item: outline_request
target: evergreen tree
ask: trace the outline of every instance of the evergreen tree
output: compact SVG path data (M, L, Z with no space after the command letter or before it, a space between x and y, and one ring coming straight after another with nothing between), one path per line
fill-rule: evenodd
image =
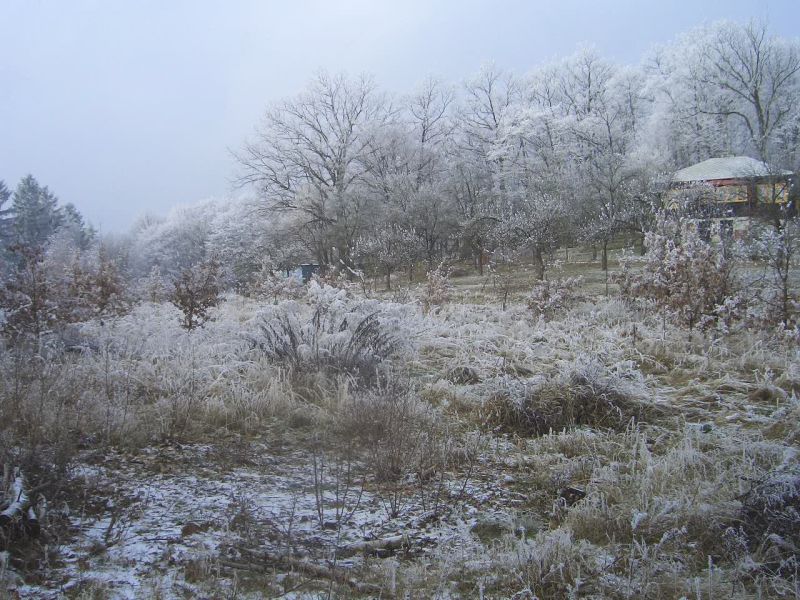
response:
M0 279L5 272L8 259L7 252L12 239L13 223L11 216L11 211L8 204L11 197L11 193L8 189L4 181L0 180Z
M75 206L71 203L67 203L62 209L63 219L63 226L69 228L74 238L75 243L80 250L85 251L91 246L93 241L96 236L96 231L91 225L87 225L84 218Z
M11 220L10 211L8 203L11 198L11 193L3 180L0 180L0 240L7 244L10 233Z
M63 211L58 206L58 199L46 186L42 187L32 175L28 175L21 180L14 193L12 209L14 220L14 234L16 243L22 246L32 248L42 248L48 239L58 228L62 224L64 217Z

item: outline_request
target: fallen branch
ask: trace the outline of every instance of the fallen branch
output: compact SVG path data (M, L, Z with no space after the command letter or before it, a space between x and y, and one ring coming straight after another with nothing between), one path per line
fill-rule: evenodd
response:
M24 488L24 477L21 472L17 469L13 483L11 485L10 502L7 508L0 513L0 526L5 526L18 516L24 517L30 505L29 497Z
M409 549L410 545L407 535L398 535L391 537L360 542L339 548L336 553L337 557L344 558L361 554L365 556L387 556L393 554L396 550Z
M237 570L244 570L262 573L266 573L278 568L283 568L303 574L315 579L322 579L346 586L361 594L374 594L380 592L381 588L373 584L362 583L350 577L346 570L337 569L286 556L278 556L252 551L247 551L252 557L259 556L260 562L246 562L220 559L219 564L224 567Z
M32 537L38 536L40 532L40 517L37 513L31 503L31 495L25 488L25 478L23 474L18 468L14 470L14 477L12 482L9 467L4 465L4 478L7 492L5 501L0 503L0 507L5 506L0 515L0 528L5 528L14 525L21 528L28 535Z

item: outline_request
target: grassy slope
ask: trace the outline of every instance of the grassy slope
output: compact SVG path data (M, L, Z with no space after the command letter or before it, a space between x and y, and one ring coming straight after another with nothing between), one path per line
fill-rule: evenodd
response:
M300 595L337 590L346 597L356 592L274 564L261 573L231 567L225 560L244 562L242 548L291 552L379 587L384 595L423 597L652 597L767 597L798 593L791 550L778 539L779 525L757 495L781 499L769 477L797 470L800 365L796 346L762 332L698 334L672 327L648 309L633 309L605 295L605 276L592 264L571 262L563 270L584 276L583 301L568 312L540 320L521 304L531 273L513 271L511 303L505 312L491 280L470 275L455 279L455 301L424 316L412 297L411 304L371 303L388 314L386 325L411 341L391 363L404 392L360 393L343 381L313 373L290 376L250 350L241 333L253 330L260 304L233 296L220 310L216 321L191 336L179 330L171 307L145 307L118 322L83 328L100 350L50 366L29 378L27 392L16 396L15 446L60 439L65 447L81 444L68 470L70 514L52 510L45 541L64 546L45 563L36 547L13 553L12 564L28 581L22 592L40 595L64 585L73 597L275 595L291 590ZM350 557L330 562L335 547L403 533L409 537L409 548L389 559ZM531 414L553 432L531 436L519 418ZM6 365L4 398L12 398L13 365ZM45 401L38 392L44 383L52 391ZM386 428L382 438L367 433L378 426Z

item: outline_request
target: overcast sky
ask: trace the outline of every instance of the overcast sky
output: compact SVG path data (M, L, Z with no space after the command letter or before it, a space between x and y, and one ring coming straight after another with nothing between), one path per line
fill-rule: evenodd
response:
M235 168L228 149L241 146L269 102L297 93L318 69L373 74L381 88L404 93L429 74L457 83L475 73L486 60L522 74L542 62L572 53L577 47L588 43L613 60L634 65L654 44L665 43L695 26L724 18L742 22L754 17L768 22L772 33L794 38L800 10L799 0L612 0L514 0L426 0L225 1L0 0L0 176L12 189L27 172L52 189L64 203L73 202L90 221L105 231L124 231L143 212L165 214L171 206L229 194Z

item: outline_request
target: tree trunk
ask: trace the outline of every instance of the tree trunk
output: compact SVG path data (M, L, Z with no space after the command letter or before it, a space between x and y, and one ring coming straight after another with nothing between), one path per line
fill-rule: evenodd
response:
M604 240L602 246L601 265L601 269L606 272L608 271L608 240Z
M545 279L545 266L542 247L536 246L533 253L534 255L534 267L535 265L537 279L541 281Z
M386 269L386 290L389 291L391 290L391 270L388 266Z

